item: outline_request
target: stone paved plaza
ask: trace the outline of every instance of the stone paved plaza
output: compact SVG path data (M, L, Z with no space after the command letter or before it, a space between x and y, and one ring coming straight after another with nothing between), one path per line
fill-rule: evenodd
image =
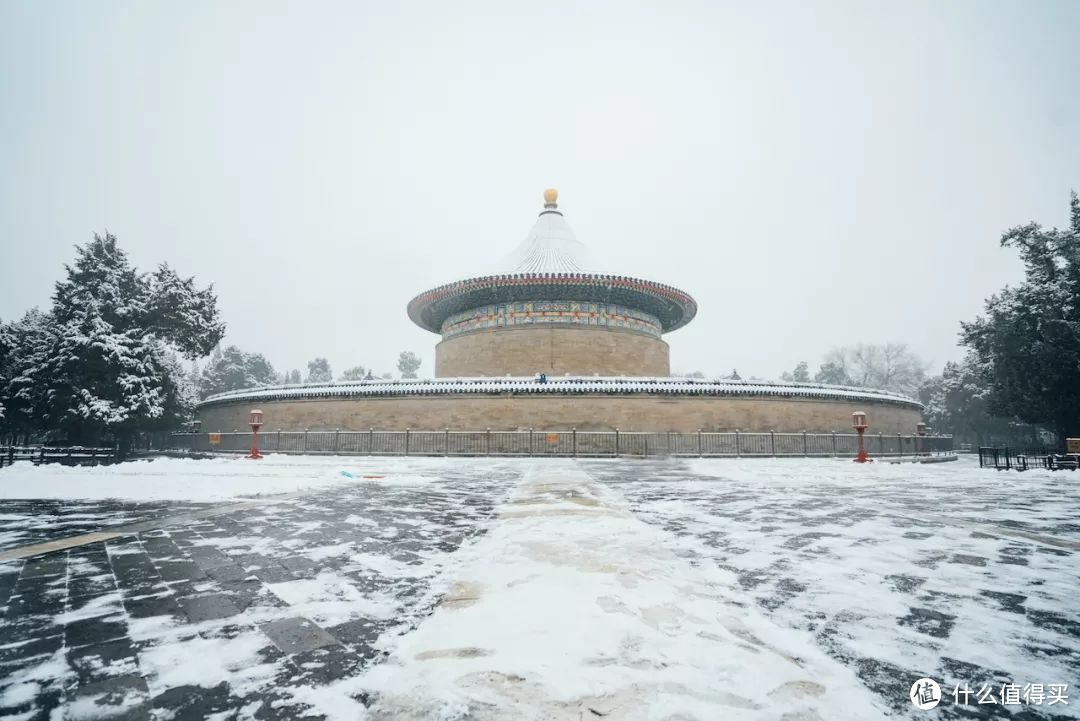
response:
M206 718L216 713L254 715L259 718L292 718L300 713L296 704L274 707L282 688L316 685L356 672L379 657L373 643L382 633L403 633L438 600L430 585L445 559L468 537L481 533L517 471L488 466L482 477L446 469L435 484L380 486L370 482L307 495L287 503L276 502L21 561L0 564L0 602L4 610L0 651L0 713L47 720L58 706L71 718L96 718L105 706L121 706L123 718ZM109 515L124 522L160 518L168 503L5 502L6 507L59 521L58 526L71 530L64 520L76 514L88 516L76 532L111 526ZM45 540L58 534L36 527L18 538L26 541ZM210 504L178 503L173 510L206 509Z
M361 460L323 459L332 484L238 504L218 501L1 500L3 547L9 553L33 543L136 523L141 530L131 535L0 563L0 719L88 718L165 719L417 717L379 712L382 672L440 663L432 651L403 653L413 635L445 634L446 608L483 599L489 578L463 593L461 578L485 572L491 541L528 550L552 535L632 567L618 543L635 533L656 541L659 566L673 568L672 583L693 583L708 606L758 624L748 638L762 639L772 629L804 652L785 652L796 666L839 674L823 685L831 691L850 673L850 693L865 693L881 718L1075 718L1080 707L1080 492L1075 474L1000 474L971 467L970 461L923 466L882 464L867 470L836 460L535 461L527 459L429 459L395 471L395 460L362 459L363 468L345 476L341 470ZM613 627L625 637L616 649L593 649L612 673L647 658L678 666L667 647L626 649L626 639L657 633L679 639L689 621L656 616L623 569L617 589L598 596L601 615L577 618L574 607L559 613L559 626L602 625L613 614L633 617L649 627ZM506 673L543 691L544 670L507 672L515 664L496 640L453 652L471 673ZM1069 703L1002 705L1001 684L1069 684ZM616 704L618 689L539 717L566 718L587 707L613 718L646 718ZM564 560L530 553L520 556L521 581L552 585ZM765 700L744 689L745 699L710 698L715 708L731 706L731 718L779 718ZM919 677L936 678L947 697L932 714L913 709L907 689ZM499 718L498 714L465 692L440 711L447 718ZM534 519L552 525L520 526L516 536L500 536L520 508L535 508L545 494L560 502ZM991 685L996 704L953 704L952 688ZM547 651L523 629L520 644L536 644L535 663L574 666L573 652ZM615 518L609 545L586 534ZM18 483L20 467L0 471L0 484ZM547 474L561 473L579 486L548 485ZM515 610L522 620L549 612L526 606ZM706 718L687 711L661 718ZM726 648L722 628L715 656Z

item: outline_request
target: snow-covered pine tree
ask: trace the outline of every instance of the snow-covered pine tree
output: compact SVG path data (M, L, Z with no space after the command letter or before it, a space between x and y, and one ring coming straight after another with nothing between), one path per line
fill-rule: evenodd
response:
M0 428L6 433L23 436L24 440L33 434L37 434L49 427L49 409L46 404L45 381L47 374L47 362L56 342L55 320L52 315L35 308L27 312L21 319L6 326L6 334L9 347L0 367L0 401L5 407L4 416L0 421Z
M193 359L203 356L219 343L224 331L211 288L199 290L192 279L182 279L165 264L149 275L140 274L130 263L112 235L108 234L78 248L74 264L66 266L67 277L56 285L53 301L56 340L46 364L45 388L50 426L61 431L70 442L96 442L106 433L113 433L124 445L135 431L172 427L181 421L192 405L182 397L184 385L176 357L177 353Z
M9 432L8 424L5 420L7 414L6 403L6 389L10 379L11 368L10 363L11 356L15 348L15 338L10 325L5 323L0 318L0 444L4 443L5 437Z
M87 297L81 307L64 308L66 320L60 324L56 345L47 362L46 391L54 425L72 442L97 444L106 431L119 435L128 435L163 418L168 401L161 355L163 350L155 337L134 328L122 332L107 321L100 303Z
M224 334L224 324L217 314L216 299L212 285L200 290L195 286L194 277L180 278L168 264L163 264L147 278L147 299L144 322L145 326L159 338L169 343L183 355L191 359L204 357L217 347Z
M165 387L167 403L165 407L165 417L186 419L192 416L199 399L195 377L185 368L182 357L174 352L162 353L162 380Z
M3 420L5 415L4 396L2 389L7 383L7 360L11 352L14 348L14 338L9 326L0 319L0 428L2 428Z

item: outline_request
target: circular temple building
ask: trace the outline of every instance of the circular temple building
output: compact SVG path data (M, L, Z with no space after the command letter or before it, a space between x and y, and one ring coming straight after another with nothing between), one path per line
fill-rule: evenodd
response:
M670 374L669 349L661 334L683 327L694 318L698 306L690 295L674 287L640 279L594 272L584 246L577 240L557 207L557 191L545 191L545 206L532 230L505 265L506 273L468 279L441 286L417 295L408 305L408 315L419 326L443 336L436 348L435 377L567 375L644 376L666 377Z
M662 336L692 321L698 306L687 292L658 282L600 272L559 211L555 189L544 191L544 207L530 233L503 264L504 272L458 281L420 293L407 306L408 315L417 325L442 337L436 346L435 380L374 380L251 389L211 396L198 407L203 428L209 431L243 428L253 403L265 411L267 427L288 430L391 430L494 429L668 431L834 431L848 428L852 411L870 411L876 431L910 434L921 419L922 405L905 396L879 391L807 384L746 382L729 379L706 380L670 378L669 346Z

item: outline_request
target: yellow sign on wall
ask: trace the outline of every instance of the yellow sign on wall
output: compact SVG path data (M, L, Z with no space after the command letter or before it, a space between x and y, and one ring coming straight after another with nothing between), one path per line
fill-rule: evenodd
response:
M214 446L220 445L221 438L220 433L209 433L208 436L209 445Z
M1066 438L1066 449L1067 453L1072 454L1080 454L1080 438Z

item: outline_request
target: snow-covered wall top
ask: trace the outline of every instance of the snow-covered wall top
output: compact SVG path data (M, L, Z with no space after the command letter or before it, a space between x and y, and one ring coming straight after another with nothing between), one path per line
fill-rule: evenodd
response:
M564 376L549 379L543 384L533 377L509 377L445 378L430 380L388 380L354 381L318 384L272 386L228 392L210 396L199 405L204 406L240 400L252 401L348 397L424 395L515 394L543 393L556 394L638 394L684 396L722 396L808 398L862 401L893 404L921 409L922 405L909 397L891 392L829 385L752 381L687 379L666 377L583 377Z

